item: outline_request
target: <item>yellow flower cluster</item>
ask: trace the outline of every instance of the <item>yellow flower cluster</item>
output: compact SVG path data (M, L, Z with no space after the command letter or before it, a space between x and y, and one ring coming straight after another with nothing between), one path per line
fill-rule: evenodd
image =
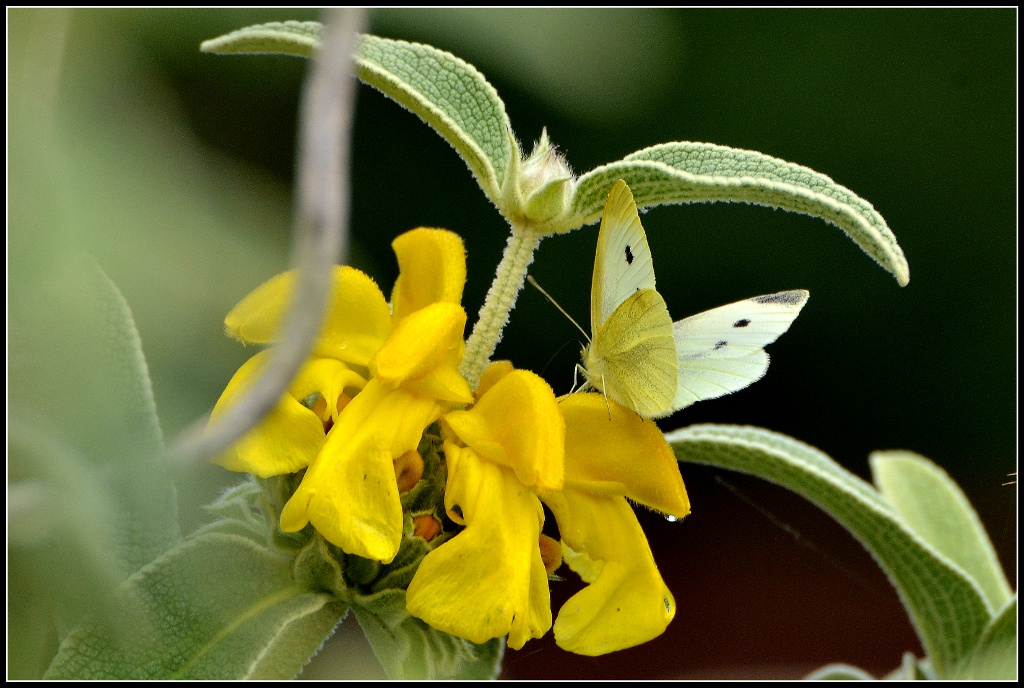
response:
M328 315L311 357L275 410L218 461L225 467L263 477L306 471L280 516L281 531L296 532L311 524L323 537L346 552L388 564L402 543L404 518L400 498L403 457L414 453L427 426L440 422L447 476L443 508L459 529L425 554L407 590L407 611L438 629L478 643L505 635L515 650L553 627L543 546L544 503L556 518L565 563L588 584L562 607L553 628L558 645L573 652L595 656L639 644L662 634L676 609L627 498L677 518L689 513L689 504L675 458L656 425L596 394L574 394L558 399L542 378L504 362L491 364L474 392L459 374L466 314L460 304L466 271L464 247L458 235L442 230L421 228L401 235L393 244L401 270L389 303L370 277L350 267L336 268L334 290ZM291 294L294 276L285 272L262 285L235 307L226 320L229 333L246 342L272 343ZM267 352L255 356L235 374L214 410L213 421L259 373ZM423 531L418 523L415 532L431 540L436 524Z

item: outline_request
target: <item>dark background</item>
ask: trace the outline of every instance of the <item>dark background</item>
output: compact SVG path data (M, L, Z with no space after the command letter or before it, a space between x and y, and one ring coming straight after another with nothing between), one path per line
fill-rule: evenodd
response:
M768 376L743 392L694 406L661 423L665 430L701 422L759 425L811 443L866 479L868 452L899 447L919 452L943 466L966 490L1016 581L1016 487L1002 486L1016 466L1016 10L983 10L388 10L371 14L370 30L389 37L428 42L476 64L504 98L514 130L528 149L544 127L578 173L661 141L692 140L753 149L823 172L872 203L887 220L910 261L911 284L903 289L839 231L819 220L751 206L721 204L662 207L643 215L663 295L675 319L750 296L793 288L810 289L812 299L788 333L772 346ZM284 57L219 57L198 53L199 41L256 22L317 17L306 11L87 10L72 14L57 100L67 215L74 218L72 239L95 253L135 311L167 437L210 409L234 370L252 353L222 336L223 314L251 289L287 266L296 105L306 62ZM859 544L813 506L760 480L683 464L694 513L679 524L641 514L656 560L679 605L669 632L642 647L595 659L559 651L550 635L506 656L504 676L511 678L797 677L829 661L851 662L878 674L898 666L903 650L921 651L891 586ZM446 227L464 236L470 261L464 304L473 321L506 240L507 228L453 150L422 122L373 90L359 88L352 167L352 261L387 287L397 272L389 241L414 226ZM580 336L538 293L526 289L496 354L544 375L561 394L570 387ZM585 326L596 226L544 240L531 273ZM205 465L178 475L185 527L203 521L198 509L235 477ZM342 661L351 676L363 671L330 648L307 673L326 677ZM562 604L576 583L555 583L552 604ZM347 628L333 646L362 647Z

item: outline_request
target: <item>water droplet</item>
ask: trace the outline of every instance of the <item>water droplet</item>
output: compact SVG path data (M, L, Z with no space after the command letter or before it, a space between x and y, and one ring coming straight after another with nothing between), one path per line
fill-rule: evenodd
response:
M667 514L666 516L666 520L670 522L675 522L679 519L671 514Z

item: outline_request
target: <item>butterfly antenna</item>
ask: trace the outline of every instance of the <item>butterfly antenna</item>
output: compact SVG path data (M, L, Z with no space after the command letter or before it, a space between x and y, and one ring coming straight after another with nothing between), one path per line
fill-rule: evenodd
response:
M579 340L571 339L566 342L550 357L541 370L541 376L543 377L553 362L568 345L575 343L578 345L580 344Z
M587 334L569 314L559 305L555 299L544 290L531 275L527 275L527 279L531 285L535 288L551 302L573 325L575 325L587 340L589 342L591 338Z

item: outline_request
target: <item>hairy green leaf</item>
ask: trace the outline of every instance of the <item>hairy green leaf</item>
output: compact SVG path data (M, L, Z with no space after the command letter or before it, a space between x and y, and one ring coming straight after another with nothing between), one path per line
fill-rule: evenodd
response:
M113 626L84 622L66 638L45 677L56 679L200 679L289 678L297 674L330 635L345 613L345 606L332 595L314 591L296 583L291 576L291 558L274 552L246 538L228 534L210 533L191 538L130 578L118 589L111 603L121 610L121 623Z
M119 611L105 602L118 583L174 545L179 539L174 488L160 461L163 445L147 368L133 319L124 298L92 258L84 255L66 256L57 251L48 269L29 275L13 267L11 281L20 285L9 316L9 555L12 575L26 579L12 582L13 589L28 590L31 596L12 599L9 635L25 641L9 645L17 675L38 679L39 661L46 668L62 635L88 614L109 622Z
M446 139L464 160L490 200L502 209L501 191L514 156L518 156L505 108L496 91L476 68L448 52L426 45L364 35L354 57L357 77L417 115ZM285 22L250 26L201 43L202 51L224 54L265 53L315 57L322 36L322 26L316 22Z
M884 676L884 680L933 680L936 678L929 662L927 658L919 660L912 652L904 652L902 659L901 666L895 670Z
M874 677L869 673L857 667L841 663L833 663L820 668L805 677L806 680L874 680Z
M1015 595L999 612L985 631L971 654L955 667L952 672L952 678L973 680L1017 680L1017 600Z
M404 590L389 589L372 595L356 597L352 609L378 659L391 679L467 679L480 680L497 678L504 651L504 639L500 638L478 645L435 629L406 611L406 598Z
M355 56L358 77L419 116L446 139L465 161L490 200L500 207L500 192L516 151L509 136L511 129L503 103L495 90L477 69L450 53L425 45L365 35Z
M321 43L324 26L318 22L287 21L285 22L274 22L246 27L203 42L200 47L200 51L219 54L278 54L309 58L314 57Z
M960 488L941 468L925 458L908 451L873 452L869 459L875 484L899 516L915 533L964 570L979 585L992 611L1003 607L1013 594L994 549L979 518Z
M628 155L622 160L598 167L579 178L572 203L573 211L568 220L559 223L558 231L567 231L599 219L608 193L616 180L623 179L629 184L639 207L676 203L728 201L762 205L818 217L840 228L871 257L905 286L909 280L909 267L896 239L879 213L866 201L823 174L758 152L705 143L673 142L653 146Z
M98 499L109 510L115 555L126 576L159 555L179 539L173 487L159 460L163 444L148 372L133 317L121 293L91 257L79 255L61 261L52 277L40 281L36 294L22 302L11 320L11 352L10 375L12 410L21 419L16 429L25 434L27 443L39 446L30 436L51 436L49 458L55 460L56 447L63 447L80 466L70 469L82 479L71 484L61 480L64 489L91 491L89 499ZM39 463L24 470L47 483L69 474L63 469L46 471ZM22 467L14 467L14 475L19 475Z
M873 488L818 450L783 435L752 427L711 425L696 425L666 434L679 460L712 465L753 474L791 489L824 509L859 539L878 561L894 584L924 646L937 676L941 678L971 652L990 620L991 614L977 584L956 565L911 530Z

